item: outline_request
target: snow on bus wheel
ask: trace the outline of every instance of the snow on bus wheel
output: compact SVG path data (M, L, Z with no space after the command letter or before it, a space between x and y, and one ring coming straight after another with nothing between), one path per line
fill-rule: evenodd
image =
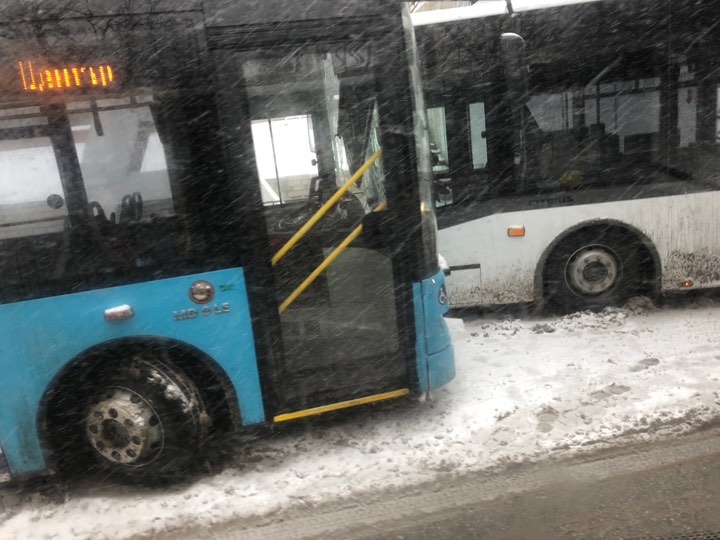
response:
M100 470L105 473L117 474L127 479L152 482L162 479L171 479L185 475L194 468L198 453L206 437L210 422L199 392L187 376L177 369L156 359L137 356L127 366L101 379L85 402L80 440L86 451L94 456Z
M561 241L548 258L544 273L544 300L549 308L566 312L583 309L597 310L608 306L619 305L637 293L639 289L641 260L638 240L613 228L594 228L576 233Z

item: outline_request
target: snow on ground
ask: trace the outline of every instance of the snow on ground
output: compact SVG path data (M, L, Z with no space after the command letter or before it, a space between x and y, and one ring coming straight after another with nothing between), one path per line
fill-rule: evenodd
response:
M608 309L600 313L578 313L559 318L479 317L450 321L456 349L457 378L451 384L435 393L431 401L417 406L380 407L368 412L351 412L336 421L293 429L288 433L238 446L238 457L222 472L200 478L189 485L153 490L127 487L75 488L63 497L50 497L26 488L1 490L0 538L119 538L171 529L189 524L206 525L233 518L274 513L295 505L307 505L431 480L439 475L478 470L550 456L563 456L623 442L671 436L720 420L720 306L706 300L680 308L655 309L646 302L636 301L621 309Z

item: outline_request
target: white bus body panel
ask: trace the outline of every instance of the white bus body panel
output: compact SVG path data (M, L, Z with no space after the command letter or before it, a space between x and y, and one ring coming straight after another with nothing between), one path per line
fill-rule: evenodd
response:
M480 266L467 270L452 271L446 280L451 307L540 301L536 294L536 272L542 256L555 239L580 224L606 220L632 226L647 237L658 254L661 264L661 292L680 290L682 280L693 279L695 289L720 286L720 191L689 194L501 213L488 216L439 230L439 246L450 267ZM508 226L524 225L525 237L508 237Z

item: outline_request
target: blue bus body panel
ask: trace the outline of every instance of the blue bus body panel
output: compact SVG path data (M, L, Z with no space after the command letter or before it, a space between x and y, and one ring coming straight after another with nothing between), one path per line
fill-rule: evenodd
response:
M452 380L455 376L454 355L451 338L447 324L443 316L448 310L448 302L444 279L444 275L442 270L435 275L418 283L413 283L415 319L417 366L421 392L442 386Z
M46 467L38 436L38 409L43 395L51 381L69 361L87 349L107 341L123 337L142 336L169 338L194 346L216 361L226 373L235 388L244 425L258 423L265 420L245 283L241 267L198 274L9 304L0 306L0 324L4 334L0 341L0 397L0 444L13 475L39 471ZM209 281L215 286L216 296L209 304L210 314L204 315L200 306L189 299L189 286L198 279ZM108 322L103 318L105 309L129 304L136 314L128 320ZM197 318L174 320L174 311L197 309ZM223 303L228 303L229 311L220 309Z

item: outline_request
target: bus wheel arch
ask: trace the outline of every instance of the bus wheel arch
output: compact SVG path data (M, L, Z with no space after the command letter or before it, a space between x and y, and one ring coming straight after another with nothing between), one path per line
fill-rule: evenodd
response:
M141 394L148 391L162 402L160 408L173 409L172 399L185 411L201 423L202 435L222 435L241 425L241 416L235 391L227 375L210 357L194 347L179 341L151 337L145 338L124 338L105 342L83 352L67 363L48 386L40 403L38 423L40 437L49 466L67 470L73 467L75 448L89 441L82 440L83 426L93 429L87 416L95 407L99 409L112 407L112 399L131 398L133 404L126 400L128 411L120 411L120 415L142 415L149 409ZM177 395L170 396L161 390L153 390L150 385L142 386L145 377L134 376L135 380L128 379L125 367L136 369L138 360L145 370L150 370L150 377L157 378L156 386L170 388L172 393L178 390ZM97 398L100 389L107 385L110 380L118 383L111 385L113 390L104 397ZM198 393L197 407L190 407L194 392ZM154 370L148 359L158 359ZM132 437L132 428L121 436ZM152 426L147 433L152 438ZM199 449L203 441L199 439L197 443ZM123 373L118 381L117 373ZM88 453L87 447L81 452Z
M656 301L660 292L661 264L658 252L653 242L642 231L631 225L617 220L599 219L580 223L562 232L544 250L535 271L535 299L547 307L557 307L564 311L575 309L593 309L615 304L634 295L647 295ZM580 275L589 269L590 264L595 264L603 271L612 273L613 263L617 268L617 272L625 282L607 282L604 275L597 277L595 293L582 294L583 280L575 281L567 279L567 270L573 270Z

